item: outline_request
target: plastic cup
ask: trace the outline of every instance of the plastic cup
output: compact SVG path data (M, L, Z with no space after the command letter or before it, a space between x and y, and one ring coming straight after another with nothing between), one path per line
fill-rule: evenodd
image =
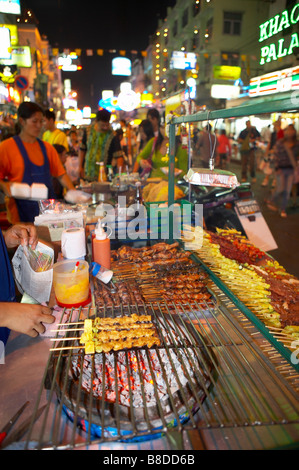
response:
M69 307L80 306L88 300L89 296L89 266L87 262L82 260L64 260L53 265L53 285L56 298L58 305ZM79 265L76 271L76 265L79 261Z

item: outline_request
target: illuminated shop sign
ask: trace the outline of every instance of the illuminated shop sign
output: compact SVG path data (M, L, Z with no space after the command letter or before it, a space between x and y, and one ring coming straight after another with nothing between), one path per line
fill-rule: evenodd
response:
M18 67L30 68L32 65L31 50L29 46L18 46L16 47L10 47L8 50L10 54L11 59L6 59L0 60L0 63L6 65L15 65Z
M211 97L215 99L235 99L239 98L240 94L240 88L239 86L229 85L223 85L214 84L211 88Z
M0 28L0 59L11 59L11 54L9 51L10 45L11 47L10 36L10 32L8 28Z
M250 81L249 96L253 97L275 93L282 92L299 90L299 66L290 68L270 73L257 77L252 78Z
M289 11L285 10L281 13L274 16L259 26L260 30L260 36L259 41L260 43L281 33L285 35L284 31L299 23L299 2ZM286 56L293 54L295 48L299 47L299 38L298 33L294 33L289 36L285 36L277 41L261 47L260 65L274 61Z
M6 24L0 24L0 29L3 28L5 28L9 30L10 34L10 42L11 46L15 46L18 45L18 30L16 25Z
M17 15L21 14L20 0L0 0L0 12L2 13L17 14Z
M74 72L80 70L82 70L82 67L80 63L80 60L77 55L76 55L72 53L68 55L63 54L58 57L58 68L65 72Z
M171 58L170 64L170 68L173 69L191 70L196 68L197 57L195 53L179 51L173 51Z
M213 70L213 74L215 79L230 80L234 80L234 81L240 78L241 74L241 67L231 66L214 66Z
M149 91L144 91L141 95L141 106L144 107L152 105L154 101L154 97L153 94L148 92Z
M123 76L131 76L132 72L132 67L131 60L127 58L123 57L117 57L112 60L112 75Z
M128 112L132 111L138 107L140 106L140 95L134 92L131 87L131 83L127 82L123 82L120 86L120 92L118 96L117 103L118 107L122 110Z
M18 72L16 66L12 66L0 65L0 80L5 84L13 84L15 81L16 76Z

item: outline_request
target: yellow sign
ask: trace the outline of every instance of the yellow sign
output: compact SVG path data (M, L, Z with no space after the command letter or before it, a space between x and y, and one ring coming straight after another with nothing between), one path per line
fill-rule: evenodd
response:
M241 69L240 67L232 66L214 66L214 78L216 79L229 80L237 80L240 78L241 74Z
M176 109L180 107L182 102L181 97L181 93L176 95L175 95L166 99L165 116L169 115L171 113L175 113L173 114L179 115L179 114Z
M4 24L0 24L0 27L3 27L9 29L10 33L10 38L11 46L15 46L18 45L18 30L16 25Z
M152 93L142 93L141 96L141 106L151 105L153 103L154 99L154 97Z
M7 65L15 65L18 67L25 67L29 68L32 66L31 51L30 47L28 46L16 46L8 48L10 53L11 53L11 59L4 59L0 60L0 64Z

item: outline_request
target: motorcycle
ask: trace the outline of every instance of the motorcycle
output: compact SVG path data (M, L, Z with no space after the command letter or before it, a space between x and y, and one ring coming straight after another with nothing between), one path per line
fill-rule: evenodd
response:
M190 187L191 193L189 197L188 193L190 193L184 183L180 183L185 186L186 196L195 204L202 204L203 208L203 216L206 229L212 231L216 231L216 228L229 229L236 229L244 235L246 235L237 213L238 209L238 202L243 201L248 201L254 203L254 196L249 182L246 182L235 188L227 188L215 187L211 189L204 186L191 185Z

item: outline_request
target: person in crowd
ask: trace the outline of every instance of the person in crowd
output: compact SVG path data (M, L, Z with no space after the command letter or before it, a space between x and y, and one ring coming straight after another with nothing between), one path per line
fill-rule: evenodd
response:
M260 134L255 127L251 124L250 120L246 120L246 128L242 130L238 137L238 141L240 145L241 163L241 182L247 182L247 177L248 165L251 178L251 182L254 183L256 182L256 156L257 140L260 140Z
M98 111L95 122L87 129L85 130L80 147L79 158L79 165L81 176L87 180L94 181L98 179L99 167L99 162L104 162L105 167L108 165L112 165L115 171L123 167L124 165L124 156L119 139L115 134L110 125L110 121L111 113L105 109Z
M64 193L64 188L60 182L56 177L52 177L52 182L54 191L56 196L55 199L63 199ZM65 167L67 158L67 152L66 148L62 145L58 144L54 144L53 146L57 152L59 156L60 160L64 167Z
M67 173L74 184L79 182L80 177L79 160L79 151L80 147L79 140L79 136L77 131L73 125L70 131L68 137L69 145L69 149L66 153L66 160L64 164Z
M197 146L198 140L202 132L198 127L195 127L193 132L192 145L192 166L195 167L200 167L200 162L201 162L199 149Z
M256 127L252 125L250 120L247 120L245 129L242 130L237 138L239 146L241 158L241 168L242 182L247 181L247 170L249 172L252 184L256 182L257 153L258 149L258 144L261 140L261 136L259 132Z
M216 137L212 132L212 127L209 123L207 125L200 134L197 141L196 148L199 153L200 159L200 164L202 168L209 168L209 161L213 155L216 162L218 155L218 141Z
M226 169L228 164L231 157L231 146L230 141L226 134L226 130L222 129L217 137L218 141L218 143L219 165L221 169Z
M11 184L15 182L28 184L30 186L34 183L38 183L46 185L48 189L48 198L55 198L55 194L52 183L52 176L57 177L62 185L67 189L75 189L73 184L67 174L54 147L38 138L43 125L43 110L38 104L31 102L22 102L18 109L18 122L19 134L0 143L0 189L4 192L8 219L11 224L19 222L34 222L34 218L39 214L39 209L38 202L24 199L15 199L11 197Z
M57 128L55 123L56 117L54 111L48 110L46 110L44 114L44 119L45 129L46 129L42 136L42 140L52 145L57 144L63 145L68 151L69 148L67 136L65 133Z
M137 157L134 167L134 172L138 172L140 167L143 171L142 174L147 171L150 177L159 177L163 179L168 179L168 175L162 171L163 166L168 168L169 160L169 156L168 152L169 146L169 139L162 130L159 135L149 140ZM176 139L175 160L175 168L181 170L179 177L187 173L188 169L188 154L186 150L182 148L179 135Z
M122 132L123 130L123 136L121 142L121 146L124 153L125 161L127 163L125 164L132 168L133 158L135 156L136 148L136 136L134 131L130 123L128 123L124 120L120 121Z
M38 242L36 228L30 224L16 224L11 227L5 232L0 231L0 280L1 284L0 295L0 340L4 345L6 344L11 330L28 335L35 338L40 333L44 333L45 329L44 323L51 324L55 321L55 317L51 314L51 310L46 306L21 303L17 302L13 275L8 253L7 249L13 249L21 245L30 245L34 250Z
M271 135L271 126L270 124L266 126L261 130L261 138L262 142L264 142L267 146L270 141Z
M163 135L163 129L161 125L161 119L159 111L155 108L150 108L147 113L147 118L152 124L154 132L154 136L157 137L161 134L161 130Z
M273 174L274 172L274 177L272 183L272 187L274 188L276 184L276 180L275 175L274 168L271 168L272 163L273 159L273 149L276 143L279 139L283 138L284 134L284 132L282 128L281 127L281 120L276 120L273 125L274 129L271 133L270 139L269 141L266 149L264 158L265 162L269 168L268 169L264 179L261 185L264 187L267 187L269 183L270 178Z
M68 141L69 146L68 150L66 149L68 155L71 156L77 156L78 158L79 152L79 144L78 135L76 130L72 130L69 132L69 136Z
M284 137L276 142L273 151L277 181L274 193L268 204L268 209L275 211L279 210L281 217L287 217L286 211L294 181L295 173L295 168L297 167L299 160L299 142L297 138L296 130L293 124L289 124L284 130Z
M138 155L141 151L149 141L150 140L155 137L154 136L154 130L151 122L149 119L145 119L140 123L139 127L138 138Z

